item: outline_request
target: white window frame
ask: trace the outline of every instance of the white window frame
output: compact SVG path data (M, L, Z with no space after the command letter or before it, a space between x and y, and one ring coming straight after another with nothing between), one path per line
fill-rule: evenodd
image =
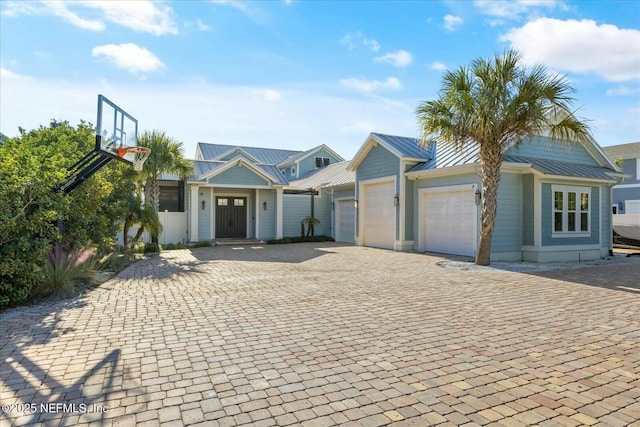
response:
M290 169L290 175L293 177L297 176L296 175L296 167L294 166L293 165Z
M569 237L591 237L591 215L593 210L593 206L592 188L579 186L551 185L551 223L552 237L556 238ZM576 193L576 231L568 231L568 223L569 211L568 207L569 199L568 193ZM588 194L587 225L587 231L581 230L581 213L582 215L581 204L582 194ZM555 194L560 191L563 195L563 209L560 211L556 211L555 206ZM562 219L563 231L555 231L555 213L562 212Z

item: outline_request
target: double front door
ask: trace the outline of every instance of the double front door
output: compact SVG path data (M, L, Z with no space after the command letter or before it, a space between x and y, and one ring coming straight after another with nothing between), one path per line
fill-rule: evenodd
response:
M215 230L216 238L246 238L247 212L247 197L216 197L216 228Z

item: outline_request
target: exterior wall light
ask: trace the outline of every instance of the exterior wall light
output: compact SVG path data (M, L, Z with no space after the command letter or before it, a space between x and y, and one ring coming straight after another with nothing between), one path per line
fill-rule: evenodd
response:
M476 190L475 193L475 203L476 205L480 205L481 202L482 194L480 190Z
M205 210L206 203L205 200L202 200L201 202L201 206L202 210Z
M354 202L354 208L357 209L358 209L358 199L355 199Z
M263 210L267 211L265 210L267 210L267 201L264 201L263 204Z
M400 202L399 197L399 195L397 194L395 195L394 196L394 207L398 207Z

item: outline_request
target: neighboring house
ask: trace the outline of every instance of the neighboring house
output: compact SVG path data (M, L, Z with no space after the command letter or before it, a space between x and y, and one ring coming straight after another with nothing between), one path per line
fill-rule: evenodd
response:
M630 176L630 178L625 178L623 182L613 187L612 210L614 214L640 214L640 142L603 147L604 152L614 161L621 160L622 162L621 168L624 173Z
M193 242L224 239L278 239L284 237L300 236L302 220L311 215L321 221L315 228L315 235L327 235L343 241L353 241L354 232L345 232L345 228L353 223L353 214L350 221L343 216L337 216L339 235L335 236L336 220L334 205L336 199L341 203L345 191L350 197L353 208L353 188L356 175L345 171L348 162L324 144L306 151L297 151L214 144L198 143L194 162L195 172L186 182L180 182L166 175L160 185L160 216L162 221L164 210L182 212L182 219L170 219L170 229L177 220L183 225L179 236L171 237L175 241L189 241Z
M432 143L426 148L421 147L418 139L371 133L348 167L356 174L355 197L357 207L356 244L399 250L411 250L475 256L479 238L481 184L478 174L478 149L474 144L457 151L451 146ZM608 254L611 248L611 188L622 174L594 141L583 145L575 143L555 143L547 137L533 137L505 151L498 194L498 211L492 241L492 260L548 262L552 261L596 259Z

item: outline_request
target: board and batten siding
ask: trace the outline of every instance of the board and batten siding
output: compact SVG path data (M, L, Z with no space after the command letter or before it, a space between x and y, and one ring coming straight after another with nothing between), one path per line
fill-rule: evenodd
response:
M311 195L290 195L284 194L283 199L284 210L283 213L283 237L296 237L300 236L301 230L300 224L306 217L311 215ZM320 196L314 196L314 216L321 222L313 228L316 236L324 235L331 236L331 197L325 193ZM305 234L307 228L305 224Z
M601 240L601 247L609 249L612 247L613 236L612 221L612 211L610 205L607 201L611 200L611 188L607 185L600 185L602 200L603 201L600 205L600 214L602 219Z
M600 204L600 192L598 186L588 186L577 184L571 186L579 187L590 188L590 202L591 208L590 237L552 237L553 223L553 206L552 185L568 185L564 183L553 184L549 183L541 183L541 218L542 238L541 242L542 246L590 245L600 243L600 216L602 212ZM610 209L609 202L606 209Z
M535 222L534 218L535 214L535 197L534 178L533 174L526 174L522 176L522 244L528 246L533 246L535 243L535 230L534 226Z
M400 163L399 158L380 145L372 147L358 166L356 170L356 182L383 177L396 176L396 186L395 193L399 195L399 189L400 181L399 177L400 171ZM396 209L396 222L395 239L399 239L399 209ZM359 230L359 211L356 214L356 236L358 236ZM359 196L358 192L359 190L356 185L355 193L357 199Z
M209 179L209 184L230 185L250 185L265 186L270 185L268 181L245 166L237 165Z
M510 155L558 161L583 164L587 165L600 166L597 162L581 144L576 142L560 142L554 141L550 138L541 136L527 137L519 145L512 147L505 152L505 155Z
M404 195L400 195L404 198L405 209L404 213L405 221L405 240L417 240L414 236L414 211L416 208L414 203L416 199L414 195L414 190L415 180L409 180L403 177L402 179L405 179L405 190Z

